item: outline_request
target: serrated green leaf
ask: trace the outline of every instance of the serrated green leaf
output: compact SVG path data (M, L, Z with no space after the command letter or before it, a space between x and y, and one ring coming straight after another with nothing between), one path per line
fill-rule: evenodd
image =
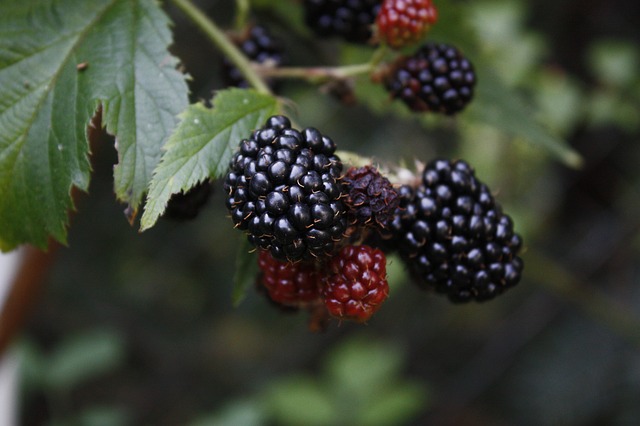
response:
M278 105L276 98L252 90L232 88L218 92L213 101L213 108L208 108L202 103L193 104L180 115L180 124L166 145L166 150L153 176L144 213L141 220L141 230L145 230L153 226L164 211L172 194L187 190L205 179L222 177L226 172L232 154L242 139L249 137L252 131L263 125L267 118L277 113Z
M188 105L188 91L183 75L176 70L176 60L166 50L172 39L166 16L154 0L119 0L89 1L83 0L37 1L3 0L0 4L0 248L7 251L26 241L44 248L50 235L64 243L66 239L67 212L72 206L70 191L73 186L87 191L90 175L88 156L87 126L98 105L102 105L103 123L108 131L116 136L119 161L115 169L115 190L117 197L136 211L161 155L161 147L176 124L176 115Z
M252 252L254 248L245 237L242 240L236 258L236 267L234 277L234 284L232 292L232 302L234 306L238 306L245 297L247 289L251 287L255 281L255 278L258 272L258 266L255 256Z

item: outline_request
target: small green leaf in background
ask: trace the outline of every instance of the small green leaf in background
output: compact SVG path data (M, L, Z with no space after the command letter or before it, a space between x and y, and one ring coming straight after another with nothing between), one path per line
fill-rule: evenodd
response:
M269 390L266 404L279 425L294 425L320 426L337 424L336 411L332 395L315 380L311 377L303 376L292 376L277 383Z
M250 400L243 400L235 401L223 407L216 413L212 415L205 415L191 422L188 426L260 426L268 424L266 419L266 415L262 406L258 401L249 399Z
M475 102L469 107L469 113L476 119L497 128L511 136L523 138L531 143L542 147L568 166L576 168L581 166L583 160L581 156L575 151L561 138L553 134L534 118L533 110L515 90L510 89L496 76L488 69L480 69L478 73L478 83Z
M629 87L638 82L638 73L640 70L640 56L637 45L627 42L605 39L607 40L599 40L591 46L588 52L588 58L591 68L594 72L596 77L602 82L615 87Z
M121 426L134 425L133 420L131 415L127 409L115 406L97 406L90 407L79 413L63 420L56 419L49 424L49 426Z
M225 174L233 152L238 147L241 140L250 136L252 131L262 126L268 117L278 112L278 101L272 96L261 94L252 90L232 88L218 92L213 101L213 108L207 108L202 102L192 105L180 115L180 124L166 145L166 151L153 176L144 213L141 220L141 230L145 230L153 226L164 211L172 194L187 190L198 183L209 178L220 178Z
M50 355L47 361L46 382L47 388L57 391L67 391L81 384L85 381L109 372L120 366L124 359L125 349L125 343L120 335L110 331L102 330L95 330L85 334L75 335L60 344L54 353Z
M102 104L102 123L117 140L118 162L114 171L116 197L136 210L151 179L152 173L161 156L161 147L177 123L176 115L188 105L188 91L184 75L176 70L176 59L169 54L167 47L172 42L168 18L154 0L113 0L97 1L75 0L45 1L3 0L0 4L0 250L10 250L26 242L45 248L49 235L61 242L66 242L67 211L73 206L70 192L73 186L88 190L90 173L87 127L98 106Z
M374 341L361 338L347 340L332 350L324 360L324 368L320 376L295 375L279 380L265 392L265 409L270 412L277 424L290 425L341 425L380 426L403 424L429 408L429 402L426 384L404 378L401 369L404 363L405 353L391 342Z

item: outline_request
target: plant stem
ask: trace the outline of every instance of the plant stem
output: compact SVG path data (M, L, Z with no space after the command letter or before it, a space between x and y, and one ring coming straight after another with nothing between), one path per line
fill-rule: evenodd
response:
M249 0L235 0L236 5L235 28L239 30L243 29L246 23L249 12L250 7Z
M338 67L271 67L259 64L254 65L254 70L262 76L272 78L294 78L307 80L312 82L333 79L341 79L365 73L371 69L370 65L368 64L362 64Z
M295 78L302 79L313 82L334 79L343 79L363 74L370 73L380 62L384 57L387 51L386 46L380 46L373 54L370 60L366 63L352 65L332 67L271 67L259 64L253 65L256 72L262 76L272 78Z
M254 70L250 62L242 52L229 40L221 29L207 16L189 0L172 0L175 5L190 18L195 25L206 35L239 70L250 85L260 93L271 94L271 90L262 79Z

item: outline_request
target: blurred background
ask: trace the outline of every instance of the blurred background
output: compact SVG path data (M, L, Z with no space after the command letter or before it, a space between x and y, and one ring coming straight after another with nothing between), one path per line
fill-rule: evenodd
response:
M213 197L195 220L184 224L162 219L156 227L142 234L128 224L112 190L112 168L117 156L107 135L93 152L94 175L89 194L80 195L71 224L68 247L58 250L43 291L23 331L10 349L20 360L20 425L95 425L631 425L640 423L640 82L640 3L635 0L490 0L462 1L435 1L441 16L428 38L455 43L478 66L479 83L476 101L456 119L411 115L400 105L392 104L383 89L362 78L355 86L358 102L348 107L308 83L287 81L278 86L278 93L294 101L293 115L300 125L317 127L337 141L339 148L386 161L410 164L440 156L463 158L475 167L477 176L491 187L525 241L525 270L521 284L496 299L482 304L452 305L440 296L421 291L408 280L398 259L389 258L390 298L367 325L333 322L325 333L309 333L306 313L282 313L251 288L238 308L231 305L235 259L242 238L227 216L220 182L216 182ZM283 40L289 65L304 66L366 62L373 49L314 38L303 25L298 1L252 1L252 16ZM221 56L176 9L165 6L175 25L175 52L191 76L192 100L207 100L221 87ZM231 27L234 16L234 1L196 1L219 25ZM583 158L582 167L575 168L576 158L557 143L563 139Z

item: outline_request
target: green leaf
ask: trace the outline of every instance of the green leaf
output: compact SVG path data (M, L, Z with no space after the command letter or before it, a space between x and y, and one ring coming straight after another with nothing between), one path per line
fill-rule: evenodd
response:
M335 424L336 414L334 406L329 398L330 394L323 389L314 378L305 376L293 376L282 380L270 388L266 396L266 405L279 425L302 425L317 426Z
M47 384L53 391L67 391L87 380L113 370L119 366L123 360L125 352L125 343L121 337L113 332L104 330L98 330L85 334L74 336L63 342L57 350L51 356L48 361L48 367L46 378Z
M209 178L220 178L225 174L232 154L243 138L249 137L252 131L263 125L268 117L277 113L278 107L277 100L272 96L261 94L252 90L232 88L218 92L213 101L213 108L208 108L202 103L193 104L180 115L180 124L167 143L165 152L160 163L154 173L141 223L141 230L145 230L153 226L164 211L172 194L186 191L198 183Z
M374 401L368 405L366 409L360 411L360 415L357 424L364 426L382 426L396 424L408 424L410 420L422 412L425 412L429 407L429 398L425 386L417 382L403 381L398 384L387 383L383 393Z
M176 60L166 51L171 39L168 19L154 0L116 0L94 1L79 0L39 1L3 0L0 5L0 248L7 251L26 241L45 248L49 235L62 242L66 241L67 212L72 206L71 187L88 190L90 171L87 127L98 106L102 105L102 123L110 133L116 136L119 161L115 168L115 191L118 199L129 204L135 212L151 179L151 174L161 156L161 147L177 123L176 115L188 105L188 92L184 75L176 70Z
M253 285L258 272L258 267L255 255L252 252L254 248L245 237L243 237L236 258L236 268L234 276L234 284L232 294L232 304L237 307L245 297L247 289Z
M575 168L580 167L583 161L581 156L567 145L563 139L554 135L534 119L532 110L517 92L508 88L491 72L487 68L478 72L479 76L476 99L471 105L469 111L474 118L491 125L510 135L524 138L530 142L544 148L565 164Z

